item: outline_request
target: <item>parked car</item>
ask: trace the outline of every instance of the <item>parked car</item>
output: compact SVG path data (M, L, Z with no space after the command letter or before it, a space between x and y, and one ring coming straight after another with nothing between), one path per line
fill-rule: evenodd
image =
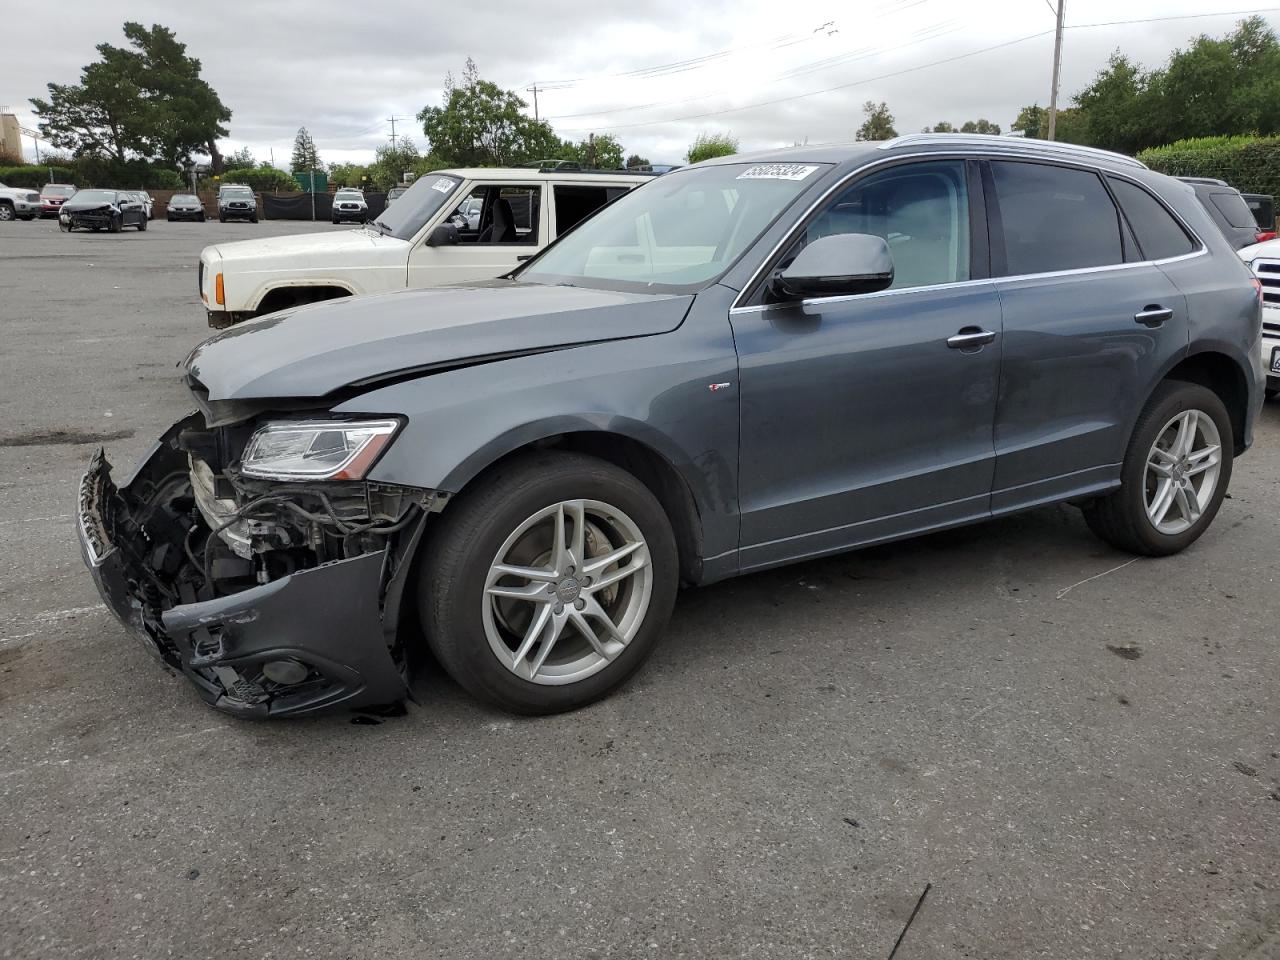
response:
M389 204L403 195L410 188L411 184L398 184L390 189L387 194L386 200L386 204Z
M0 221L11 221L17 219L30 221L39 216L42 210L42 204L39 193L26 188L12 188L0 183Z
M1261 400L1258 285L1189 190L1128 157L1060 144L958 135L913 135L889 141L721 158L685 168L623 196L503 279L317 304L269 316L208 339L185 360L186 380L200 411L170 428L129 479L115 482L99 453L82 482L78 514L84 556L108 606L219 709L275 717L400 699L422 643L466 690L508 711L536 714L573 709L607 694L640 666L662 634L678 588L1064 501L1082 506L1090 528L1116 548L1156 557L1186 549L1209 527L1226 493L1234 459L1250 446ZM453 210L465 177L430 177L425 182Z
M202 251L199 263L200 292L212 327L220 328L248 318L298 304L345 296L492 278L508 271L615 197L653 179L652 175L480 168L441 171L419 178L410 189L362 230L268 238L212 245Z
M137 201L142 204L148 220L152 219L153 213L154 202L149 193L143 190L137 190L135 191L128 191L128 195Z
M1259 242L1260 231L1252 213L1240 192L1221 179L1181 177L1182 181L1191 185L1201 203L1219 228L1237 250Z
M203 204L199 197L193 194L175 194L168 200L166 215L169 222L180 220L195 220L201 222L206 220Z
M1263 301L1261 328L1260 357L1266 376L1266 396L1273 399L1280 395L1280 239L1274 239L1239 250L1239 255L1251 268L1261 286Z
M74 195L78 189L72 184L64 184L50 183L43 186L40 192L41 217L56 217L63 203Z
M148 220L143 202L128 191L90 189L80 191L68 201L64 202L59 211L59 227L65 232L70 232L77 227L84 227L95 231L105 229L111 232L119 232L126 226L134 226L140 231L147 230Z
M368 218L368 206L361 190L354 188L342 188L336 191L332 201L332 223L336 224L346 221L354 221L367 224Z
M1260 243L1277 238L1274 202L1274 198L1268 195L1256 194L1241 194L1257 224L1258 232L1255 240Z
M217 200L219 222L224 223L228 220L241 219L254 223L258 223L257 210L257 198L249 186L228 184L220 186Z

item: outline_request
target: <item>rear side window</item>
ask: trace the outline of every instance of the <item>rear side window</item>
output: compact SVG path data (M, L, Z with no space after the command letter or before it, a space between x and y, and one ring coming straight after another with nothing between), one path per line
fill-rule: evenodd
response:
M553 198L555 206L557 235L565 232L621 193L627 192L627 188L610 186L564 185L557 184L553 190Z
M1034 163L993 161L991 167L997 205L1003 229L1006 275L1023 275L1119 264L1125 262L1118 213L1099 177L1092 172Z
M1157 260L1183 255L1195 251L1195 245L1180 225L1162 204L1144 189L1126 180L1108 177L1111 187L1146 259Z
M1210 200L1230 225L1234 228L1244 228L1256 226L1253 216L1241 196L1235 192L1221 191L1210 194Z

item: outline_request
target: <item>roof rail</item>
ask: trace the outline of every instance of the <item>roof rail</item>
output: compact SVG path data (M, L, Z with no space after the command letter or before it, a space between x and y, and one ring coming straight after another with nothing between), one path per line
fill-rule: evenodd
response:
M880 144L878 149L887 149L908 144L955 144L977 146L1025 147L1031 151L1067 157L1092 157L1146 169L1146 165L1135 158L1124 154L1081 145L1031 138L976 134L950 133L921 133L900 136Z

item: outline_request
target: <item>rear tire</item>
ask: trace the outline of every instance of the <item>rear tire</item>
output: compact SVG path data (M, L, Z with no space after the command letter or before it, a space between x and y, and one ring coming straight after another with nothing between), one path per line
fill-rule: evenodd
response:
M1159 385L1137 420L1123 461L1120 489L1085 506L1084 517L1095 534L1117 548L1145 556L1163 556L1179 552L1199 538L1213 521L1227 490L1232 470L1234 440L1230 418L1220 398L1205 387L1172 379ZM1180 452L1175 448L1183 423L1188 423L1190 451ZM1156 470L1170 470L1173 474L1158 474ZM1161 491L1168 490L1167 503ZM1216 454L1206 453L1216 446Z
M452 502L425 547L416 597L429 647L452 678L477 698L513 713L540 715L576 709L607 695L639 668L662 635L674 604L678 581L678 559L672 526L658 501L642 483L618 467L593 457L549 451L513 459ZM542 577L497 573L499 564L541 568ZM526 598L494 594L521 579ZM558 562L553 532L558 522L565 532ZM602 558L619 551L631 551L603 567ZM581 631L584 622L594 638ZM581 522L583 537L574 535Z

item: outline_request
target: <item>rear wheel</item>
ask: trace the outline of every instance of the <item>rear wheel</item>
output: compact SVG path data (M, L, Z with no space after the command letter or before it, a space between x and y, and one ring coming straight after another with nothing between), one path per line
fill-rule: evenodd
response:
M1091 529L1110 544L1137 554L1156 556L1172 554L1186 548L1205 532L1219 509L1229 483L1233 460L1233 435L1230 417L1218 396L1202 386L1179 381L1167 381L1159 386L1136 423L1122 466L1120 489L1088 505L1083 513Z
M545 714L574 709L603 697L630 676L652 652L669 618L677 589L678 561L671 524L653 494L631 475L595 457L547 452L512 461L448 507L424 555L418 599L428 643L442 665L459 684L482 700L520 714Z
M13 207L8 201L0 202L0 222L11 221L15 219L15 212Z

